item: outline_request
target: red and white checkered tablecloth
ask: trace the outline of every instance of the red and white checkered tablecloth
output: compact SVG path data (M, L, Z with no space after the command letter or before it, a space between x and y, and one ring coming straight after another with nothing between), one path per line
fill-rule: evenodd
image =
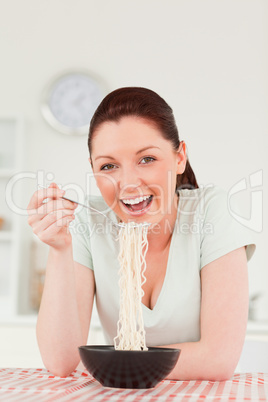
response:
M127 389L107 388L103 387L85 371L84 372L76 370L69 377L63 378L54 376L45 369L12 369L2 368L0 371L0 401L7 402L25 401L25 402L80 401L134 402L175 401L191 402L196 401L268 401L268 374L258 373L235 374L231 380L222 382L204 381L174 381L166 380L159 383L155 388L149 389Z

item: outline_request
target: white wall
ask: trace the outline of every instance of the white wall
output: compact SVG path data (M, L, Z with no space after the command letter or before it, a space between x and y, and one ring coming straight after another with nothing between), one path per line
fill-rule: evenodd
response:
M75 183L85 187L85 174L89 169L86 137L67 137L56 132L45 123L40 112L40 101L42 92L51 78L67 69L78 68L87 69L100 77L106 86L108 92L118 87L135 85L149 87L163 96L174 109L181 137L188 145L190 160L200 184L215 183L229 190L239 181L255 172L263 169L263 186L264 206L267 206L267 148L268 72L267 37L268 2L264 0L138 0L76 0L23 0L1 0L0 44L1 48L0 100L1 114L20 112L25 118L25 170L35 172L43 170L45 174L52 173L59 184ZM265 208L263 218L263 230L257 234L258 249L250 265L250 293L259 291L265 294L260 300L258 313L259 317L268 319L268 274L265 250L267 238L267 214ZM36 182L28 180L24 182L25 189L22 204L26 208L31 194L36 188ZM250 214L250 190L246 190L244 204L245 214ZM31 233L23 218L25 235L29 237ZM27 259L21 263L27 266Z

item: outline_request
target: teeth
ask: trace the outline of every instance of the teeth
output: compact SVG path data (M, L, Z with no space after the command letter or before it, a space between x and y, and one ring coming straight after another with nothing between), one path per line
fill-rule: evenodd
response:
M150 196L149 194L148 196L138 197L134 199L126 199L121 201L125 204L131 204L129 205L137 204L148 199Z

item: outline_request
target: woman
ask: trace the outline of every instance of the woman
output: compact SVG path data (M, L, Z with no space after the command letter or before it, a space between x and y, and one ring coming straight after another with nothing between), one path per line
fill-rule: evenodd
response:
M178 363L168 378L178 380L225 380L231 377L239 360L245 335L248 309L248 291L247 262L254 250L249 233L229 215L227 205L227 194L217 187L211 186L199 188L187 157L185 143L179 140L178 133L172 110L162 98L154 92L144 88L121 88L106 96L96 111L91 121L88 142L91 166L102 197L89 197L88 201L91 206L106 213L113 221L149 222L146 279L142 303L147 346L166 346L180 348L182 352ZM35 234L50 247L44 290L37 323L37 338L45 366L56 375L67 376L76 368L79 362L78 346L86 344L88 335L94 295L103 329L108 342L113 343L119 310L118 269L118 246L112 230L107 230L107 221L101 215L88 213L85 208L74 216L76 205L62 199L64 192L53 182L48 189L36 191L29 204L29 222ZM72 221L73 238L67 229ZM48 203L42 204L45 198L51 199Z

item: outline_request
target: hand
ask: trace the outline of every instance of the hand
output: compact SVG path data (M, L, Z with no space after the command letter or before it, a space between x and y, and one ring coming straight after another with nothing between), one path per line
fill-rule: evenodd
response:
M28 214L28 224L32 227L33 231L39 238L43 242L56 249L62 249L71 245L72 239L69 229L69 223L75 219L74 211L77 206L75 203L62 199L64 192L55 183L51 183L47 189L40 189L34 193L27 208ZM49 199L48 202L43 203L45 199Z

